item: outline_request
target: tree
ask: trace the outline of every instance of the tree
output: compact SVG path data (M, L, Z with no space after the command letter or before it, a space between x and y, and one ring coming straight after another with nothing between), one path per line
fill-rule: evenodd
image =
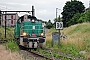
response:
M41 20L43 19L38 19L36 20L43 22L41 23L46 23L46 21Z
M86 22L90 22L90 10L89 10L86 12L86 16L85 14L86 17L85 16L86 21Z
M52 29L53 25L50 19L46 24L46 28L50 29L51 27Z
M85 12L80 14L81 13L76 13L68 23L69 26L74 24L86 22L90 22L90 10L89 10Z
M74 14L79 13L81 13L85 11L85 8L82 2L80 1L74 0L72 0L65 3L66 4L63 8L63 12L62 13L61 12L62 16L63 21L62 19L64 26L64 27L68 27L69 25L69 23L68 23L74 15Z
M59 21L59 16L56 21L56 17L54 20L54 23L58 21ZM60 18L60 21L62 21L62 18Z
M68 24L68 26L73 25L79 23L79 21L78 21L81 16L81 14L80 13L76 13L72 18L71 20L67 22Z
M82 13L79 19L78 18L78 23L82 23L86 21L86 16L85 18L86 14L87 13Z
M90 10L89 10L86 12L81 14L81 16L78 21L79 23L86 22L90 22Z
M61 16L59 20L59 17L57 17L57 20L55 17L53 25L54 29L56 26L56 22L60 22L59 21L61 22L62 21L62 17Z

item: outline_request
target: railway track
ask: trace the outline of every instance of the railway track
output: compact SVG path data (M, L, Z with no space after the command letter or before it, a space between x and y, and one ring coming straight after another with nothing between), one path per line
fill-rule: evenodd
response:
M0 44L8 42L8 40L0 40Z
M42 53L39 53L40 51L39 52L35 52L35 53L38 53L42 55L52 59L51 60L62 60L63 58L65 58L70 60L74 60L66 56L62 56L61 54L56 53L52 51L50 49L44 49L42 50ZM49 60L50 60L50 59Z
M33 55L37 57L35 58L40 58L38 57L48 60L64 60L61 58L65 58L71 60L84 60L84 59L79 57L78 59L78 57L74 57L70 55L67 55L63 53L59 52L55 52L50 49L44 48L46 49L42 49L39 51L30 50L26 49L25 51L27 51L27 52L32 54ZM42 52L44 53L39 53Z
M34 55L36 58L46 59L46 60L53 60L52 58L47 57L42 54L41 53L37 52L37 50L34 50L34 49L29 49L22 46L20 46L20 49L27 52L27 53L24 53L24 55L27 55L25 56L26 59L26 56L29 56L29 55ZM23 52L22 53L23 53ZM28 54L27 53L28 53Z
M82 56L81 58L80 57L78 58L78 57L74 57L69 54L66 55L66 54L62 53L62 52L55 52L55 51L53 51L52 49L46 48L41 50L45 50L43 52L44 52L43 54L40 53L40 51L31 51L32 50L26 49L25 51L29 52L30 53L39 57L46 59L46 60L61 60L60 58L64 57L70 59L70 60L83 60ZM8 42L8 40L0 40L0 44ZM45 55L47 52L50 57L49 57ZM60 58L56 58L56 55L58 55L58 57L60 57ZM54 56L53 53L54 53ZM45 54L44 53L45 53Z
M27 50L27 52L32 53L32 54L38 56L36 57L40 57L47 60L54 60L51 58L49 58L39 53L34 52Z
M47 48L43 49L49 52L53 52L52 51L56 54L60 55L61 57L65 57L71 60L84 60L83 57L75 57L70 54L66 54L61 52L56 52L49 48Z
M34 51L30 50L24 50L34 55L35 56L37 56L37 58L40 57L47 60L63 60L61 58L64 58L62 57L67 58L70 60L74 60L68 57L59 55L58 57L59 57L58 59L55 55L56 54L58 53L54 53L54 55L52 53L54 52L46 50L42 51L45 53L41 54L43 53L40 53L40 51L36 51L32 50Z

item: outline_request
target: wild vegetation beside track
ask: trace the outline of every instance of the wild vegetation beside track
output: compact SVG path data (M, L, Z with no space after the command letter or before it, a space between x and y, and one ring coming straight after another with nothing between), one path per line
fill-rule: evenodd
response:
M5 36L5 28L4 27L0 27L0 40L7 40L9 41L5 44L6 48L12 51L18 51L19 49L18 45L17 44L13 39L14 39L14 28L8 27L6 29L6 39Z
M69 27L65 28L62 30L61 29L61 33L63 33L66 37L67 35L67 38L60 41L60 47L59 49L57 45L54 45L54 47L51 46L52 34L52 32L56 32L57 31L58 33L58 30L55 30L55 28L50 29L48 33L47 35L46 33L46 39L47 37L46 41L47 39L47 44L46 45L51 48L56 50L59 51L63 52L67 54L70 54L77 57L84 57L82 58L86 59L90 58L90 54L89 56L90 52L90 23L81 23L83 24L79 24L73 25Z
M4 27L0 27L0 39L9 39L13 39L14 37L14 28L7 27L6 30L6 38L5 37L5 28Z
M48 47L56 51L58 51L63 52L67 54L71 54L73 56L80 57L84 57L82 58L86 59L90 58L90 54L89 56L90 52L90 23L81 23L83 24L79 24L73 25L69 27L65 28L62 30L61 29L61 33L63 33L66 37L67 35L67 38L62 40L60 40L60 46L58 49L58 45L54 45L54 46L53 48L51 44L52 38L52 32L56 32L57 30L57 32L59 31L54 28L50 29L46 35L46 38L47 42L46 43L46 47ZM7 28L6 32L7 31L6 35L7 34L6 36L8 37L4 38L4 27L0 27L0 36L1 34L0 39L6 39L11 40L5 45L9 48L8 49L14 50L12 51L16 51L13 49L17 49L18 50L17 44L13 41L14 35L14 28ZM16 47L13 47L14 46Z
M8 40L8 42L4 44L4 42L1 46L0 44L0 50L1 48L0 53L0 59L3 60L16 60L14 59L19 60L24 60L24 58L22 57L23 56L18 53L19 49L18 45L16 43L13 39L14 39L14 28L7 27L6 30L7 34L6 32L6 39L5 37L4 33L5 35L5 29L4 31L5 28L4 27L0 27L0 40ZM3 47L1 47L2 45ZM4 47L4 49L2 48ZM6 57L6 58L5 59L5 57Z

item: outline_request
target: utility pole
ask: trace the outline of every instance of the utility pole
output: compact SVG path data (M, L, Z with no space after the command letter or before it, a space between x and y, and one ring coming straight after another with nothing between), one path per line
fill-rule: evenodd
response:
M56 22L57 20L57 9L59 8L56 8Z
M61 32L60 34L60 29L58 30L59 34L58 43L58 48L60 45L60 36ZM60 21L60 14L59 16L59 23Z
M57 12L58 14L57 10L62 10L58 8L56 8L56 22L58 20L57 17Z
M0 26L1 24L1 20L2 14L0 9L0 11Z
M6 19L7 21L6 11L5 13L5 39L6 37Z
M58 29L58 35L59 33L58 42L58 49L60 45L60 29ZM57 12L58 8L56 8L56 22L60 22L60 14L59 17L59 21L57 18ZM60 9L59 8L59 10L60 10Z
M89 10L90 8L90 0L89 2Z

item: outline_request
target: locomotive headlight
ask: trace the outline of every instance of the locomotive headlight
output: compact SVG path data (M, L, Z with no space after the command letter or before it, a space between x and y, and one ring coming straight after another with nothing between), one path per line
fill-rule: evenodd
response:
M26 36L28 34L24 32L23 35L24 36Z
M41 36L44 36L43 32L42 34L41 32Z
M35 20L32 20L32 22L35 22Z

